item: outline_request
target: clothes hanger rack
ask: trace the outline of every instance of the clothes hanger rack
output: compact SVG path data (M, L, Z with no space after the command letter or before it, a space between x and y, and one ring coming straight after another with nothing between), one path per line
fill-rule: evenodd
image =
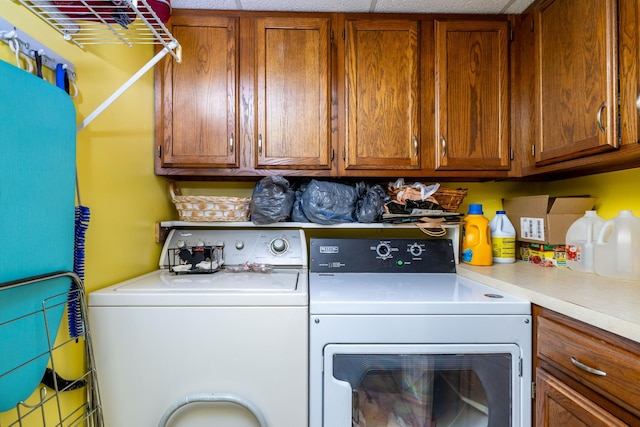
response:
M74 65L69 61L32 37L20 30L4 19L0 17L0 40L9 45L12 46L12 50L17 46L21 54L35 61L35 52L39 53L43 66L55 71L58 64L62 64L73 78L75 76Z
M99 44L123 44L129 47L141 44L150 44L162 46L161 50L77 126L77 132L81 131L114 101L167 54L171 54L177 62L181 62L181 46L169 31L147 0L121 0L101 3L89 0L78 0L72 3L49 0L13 0L21 4L47 23L62 35L64 39L83 49L86 45ZM115 21L113 10L116 3L119 7ZM82 9L82 15L78 17L78 8ZM118 17L124 17L124 22Z

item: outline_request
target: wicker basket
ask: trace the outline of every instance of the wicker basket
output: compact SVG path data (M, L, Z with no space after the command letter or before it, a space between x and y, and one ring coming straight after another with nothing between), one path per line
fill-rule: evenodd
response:
M211 196L182 196L177 182L171 182L169 187L170 195L182 221L199 222L219 222L242 221L248 221L249 213L250 198Z
M451 189L440 187L432 196L437 202L441 206L448 212L456 212L467 194L467 189ZM399 192L408 187L392 188L388 187L387 191L389 195L395 198Z
M467 194L467 189L449 189L440 187L433 196L437 201L446 211L451 212L456 212Z

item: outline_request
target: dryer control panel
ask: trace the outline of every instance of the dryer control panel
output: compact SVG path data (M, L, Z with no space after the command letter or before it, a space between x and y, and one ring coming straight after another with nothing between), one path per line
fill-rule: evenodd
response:
M333 239L311 238L310 243L310 260L309 271L319 273L456 273L453 244L450 239L354 239L350 238L340 239Z

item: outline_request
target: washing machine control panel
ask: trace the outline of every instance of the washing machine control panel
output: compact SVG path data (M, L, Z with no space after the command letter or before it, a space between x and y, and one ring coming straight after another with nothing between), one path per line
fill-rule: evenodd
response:
M355 273L456 273L453 243L450 239L360 239L356 238L334 239L312 238L310 242L310 251L309 268L310 272Z
M225 265L237 265L248 263L268 264L277 267L304 267L308 266L306 240L303 230L289 229L218 229L196 228L192 229L172 229L165 242L160 261L161 268L167 268L167 254L174 248L222 247L223 257Z

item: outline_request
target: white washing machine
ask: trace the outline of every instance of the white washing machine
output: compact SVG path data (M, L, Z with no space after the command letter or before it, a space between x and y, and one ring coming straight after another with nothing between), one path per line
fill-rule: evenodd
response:
M213 426L236 427L300 427L308 424L308 281L306 240L302 230L236 229L174 229L169 235L163 249L159 270L89 294L88 299L94 354L106 427L209 427ZM216 272L216 263L224 265Z

